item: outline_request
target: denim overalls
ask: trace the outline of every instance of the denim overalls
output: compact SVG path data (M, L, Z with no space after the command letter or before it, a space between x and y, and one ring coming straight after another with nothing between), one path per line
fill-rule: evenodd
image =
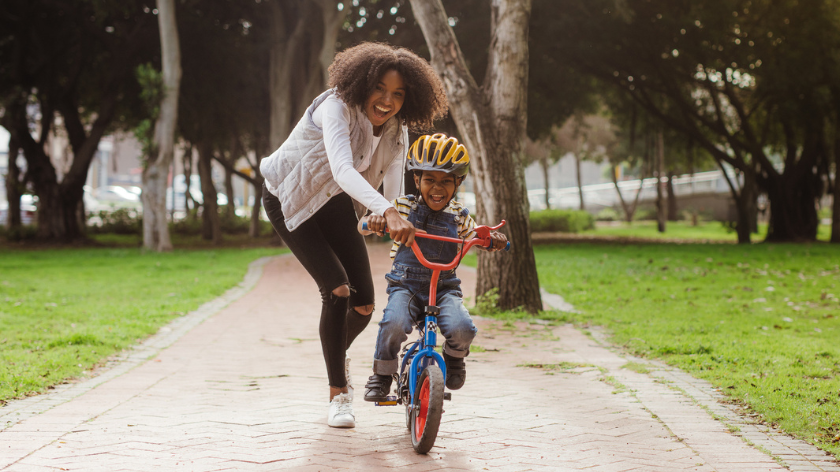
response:
M373 369L375 374L388 375L398 373L398 356L401 345L412 331L417 321L423 319L425 306L430 304L428 299L432 270L425 267L419 262L411 249L403 245L398 250L390 272L385 276L388 281L388 300L378 334ZM452 270L441 272L437 290L437 305L441 310L438 316L438 327L446 340L442 348L451 357L466 357L477 330L463 304L460 281ZM458 215L443 211L434 212L427 205L417 202L412 195L408 197L412 207L408 219L416 228L435 235L459 238L458 231L459 224L469 213L465 210ZM416 237L415 244L419 244L426 259L432 262L450 263L457 255L461 245L453 243Z

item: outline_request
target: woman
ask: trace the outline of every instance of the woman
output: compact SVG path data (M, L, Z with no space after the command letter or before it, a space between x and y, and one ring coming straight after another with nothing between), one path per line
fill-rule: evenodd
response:
M329 70L329 90L317 97L281 147L261 162L260 169L265 179L264 207L275 230L317 283L321 294L322 306L319 330L330 386L329 425L333 427L355 427L346 350L369 322L374 306L373 283L364 239L356 230L357 220L366 210L386 218L393 240L412 245L415 230L390 203L401 194L403 166L408 144L408 128L420 131L430 127L447 113L448 105L441 82L429 64L409 50L378 43L363 43L337 54ZM385 196L376 191L383 183Z

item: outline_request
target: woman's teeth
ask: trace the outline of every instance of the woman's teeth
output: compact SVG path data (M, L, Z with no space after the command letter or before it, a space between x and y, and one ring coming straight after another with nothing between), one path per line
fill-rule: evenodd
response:
M383 108L377 105L374 106L376 107L374 107L376 111L383 115L387 114L392 110L384 108Z

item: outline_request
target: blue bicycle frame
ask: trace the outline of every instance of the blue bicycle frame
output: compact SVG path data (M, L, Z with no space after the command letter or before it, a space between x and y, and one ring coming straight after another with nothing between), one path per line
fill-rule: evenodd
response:
M444 378L446 378L446 365L441 355L434 350L436 343L437 315L428 313L429 309L435 309L439 312L436 306L431 306L427 308L427 313L424 320L424 326L421 330L421 339L413 343L403 358L400 371L401 375L405 371L406 365L410 360L410 368L408 377L409 381L409 398L414 398L417 382L421 372L431 363L435 363L441 368Z

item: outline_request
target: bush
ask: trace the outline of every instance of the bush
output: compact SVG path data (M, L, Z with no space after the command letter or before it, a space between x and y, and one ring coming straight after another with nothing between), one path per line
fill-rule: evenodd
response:
M658 220L656 208L647 207L642 207L635 212L633 219L635 221L654 221Z
M169 228L171 233L187 236L192 236L201 234L202 226L202 219L198 214L196 209L191 209L188 215L183 219L170 223Z
M248 234L250 227L250 216L241 217L239 216L229 217L224 206L220 206L220 221L222 233L231 235L240 234ZM192 236L201 234L203 222L200 213L194 209L183 219L170 224L170 231L185 236ZM260 220L260 234L264 235L273 233L274 231L270 223Z
M250 217L240 217L235 215L232 217L228 216L226 209L223 205L220 209L221 228L223 234L247 234L250 226Z
M564 232L577 233L587 230L594 229L594 217L586 211L576 210L545 210L530 213L530 223L532 232Z
M129 209L118 209L113 211L101 211L89 214L89 226L88 231L93 234L142 234L142 213ZM200 213L193 208L186 218L170 223L169 228L171 233L186 236L193 236L201 234L203 222ZM230 218L224 213L220 213L222 234L248 234L250 227L250 217L241 217L237 216ZM261 221L261 234L270 234L274 231L269 222ZM16 235L15 240L22 239Z
M482 295L477 296L475 306L470 311L471 315L486 317L491 317L500 313L502 311L498 308L499 288L492 288L491 290Z
M621 219L621 216L618 211L611 207L606 207L601 210L595 215L595 221L617 221Z
M114 233L115 234L142 234L142 214L135 210L131 209L122 208L111 211L100 211L89 216L89 222L96 222L89 227L89 232L96 234Z
M0 237L4 238L8 241L13 242L27 241L36 239L37 235L37 227L34 225L23 225L18 228L10 229L7 226L0 224Z

